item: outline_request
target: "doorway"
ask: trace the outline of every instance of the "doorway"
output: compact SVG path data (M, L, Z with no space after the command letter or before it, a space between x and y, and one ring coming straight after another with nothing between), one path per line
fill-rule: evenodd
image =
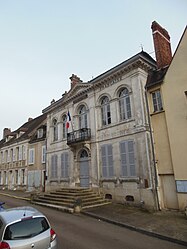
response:
M80 156L80 187L89 187L89 183L90 179L89 174L89 161L88 154L86 150L82 150Z

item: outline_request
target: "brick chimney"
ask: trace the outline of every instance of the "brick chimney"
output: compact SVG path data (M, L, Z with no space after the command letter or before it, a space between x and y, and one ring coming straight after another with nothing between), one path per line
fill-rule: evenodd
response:
M76 84L82 82L82 80L80 80L80 79L77 75L71 74L73 75L69 78L71 81L71 88Z
M10 135L11 133L11 129L7 128L4 128L3 133L3 139L7 137L6 136Z
M172 58L172 54L170 41L170 37L167 31L163 28L155 21L153 22L152 23L152 27L151 25L152 30L154 45L156 58L157 64L158 69L169 65L171 62Z

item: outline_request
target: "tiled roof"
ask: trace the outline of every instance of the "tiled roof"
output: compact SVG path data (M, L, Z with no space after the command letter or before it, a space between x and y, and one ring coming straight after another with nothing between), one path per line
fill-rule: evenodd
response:
M43 114L25 123L20 127L16 130L10 133L10 134L8 135L13 137L8 141L6 143L6 139L2 139L0 142L0 147L1 147L21 141L29 138L31 133L46 119L47 115L48 114ZM25 132L17 138L16 135L20 133L21 132Z
M155 70L151 70L148 75L148 76L145 88L149 88L158 84L161 84L163 82L164 78L169 66L159 69Z
M139 59L144 59L142 60L146 61L154 67L156 68L156 62L147 52L143 51L140 52L126 60L114 67L103 73L90 81L88 82L90 83L94 83L99 80L105 77L113 72L114 72L120 69L121 68L125 68L123 67L127 66L136 61Z

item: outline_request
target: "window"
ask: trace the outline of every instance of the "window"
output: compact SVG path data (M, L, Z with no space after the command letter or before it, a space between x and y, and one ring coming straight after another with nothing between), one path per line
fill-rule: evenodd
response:
M62 120L62 137L64 140L67 136L67 130L66 126L67 120L67 116L65 115L63 115Z
M68 153L64 153L62 154L61 155L61 178L68 178L69 174L68 172L69 170L69 160Z
M35 157L34 159L35 154L34 151L35 153L34 148L30 149L29 150L29 162L30 166L32 164L34 164L34 161Z
M101 101L101 111L102 121L102 125L105 125L103 126L110 124L111 124L111 116L110 107L109 98L107 97L103 97Z
M85 106L83 105L82 105L79 110L79 127L80 129L85 128L89 127L88 126L87 119L87 111Z
M22 147L23 159L24 161L26 158L26 147L23 145Z
M41 128L37 130L37 137L38 139L43 137L44 133L44 132L43 128Z
M15 223L8 225L5 231L5 232L3 240L11 240L28 239L38 235L49 229L49 225L47 221L44 217L34 217L36 218L29 217L31 218L23 219ZM25 229L26 228L28 229Z
M121 176L124 177L135 177L136 175L135 160L134 145L134 141L132 140L128 140L120 143L120 147L121 163Z
M21 169L21 184L24 185L25 183L25 178L26 180L25 175L25 169Z
M57 121L55 118L53 121L53 141L57 141L58 139L58 126Z
M2 150L1 153L1 163L4 163L4 154Z
M18 170L15 170L15 184L18 184Z
M21 145L19 148L19 160L22 160L23 156L23 152L22 149L23 149Z
M57 171L57 159L58 159L57 155L53 155L51 158L51 179L57 179L58 174Z
M119 102L120 118L122 120L126 120L131 118L131 106L129 92L127 88L124 88L119 94Z
M9 162L8 161L8 150L6 150L5 153L5 163Z
M42 163L45 163L46 161L46 146L44 146L46 145L42 146Z
M160 90L158 90L152 93L153 107L154 112L162 111L163 109L162 101L161 96Z
M13 162L13 149L11 149L10 152L10 161Z
M101 146L101 150L102 164L102 176L105 177L112 177L114 176L113 159L113 151L112 146L110 143L109 145L105 145Z

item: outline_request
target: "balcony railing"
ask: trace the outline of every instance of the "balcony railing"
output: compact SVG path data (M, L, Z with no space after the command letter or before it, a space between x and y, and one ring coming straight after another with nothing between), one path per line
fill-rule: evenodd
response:
M75 143L82 142L88 140L90 140L91 136L91 129L89 128L81 128L83 129L76 130L72 132L67 134L67 144L70 145Z

